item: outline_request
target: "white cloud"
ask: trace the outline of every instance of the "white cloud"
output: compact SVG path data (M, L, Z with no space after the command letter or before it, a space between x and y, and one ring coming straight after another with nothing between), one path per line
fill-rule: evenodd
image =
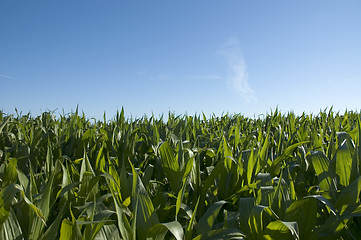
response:
M223 56L226 60L229 68L229 76L227 77L227 81L228 87L236 92L243 98L246 103L253 102L257 101L257 98L255 94L253 89L249 86L248 79L247 66L243 57L241 53L240 44L237 38L229 38L221 47L218 51L219 54Z

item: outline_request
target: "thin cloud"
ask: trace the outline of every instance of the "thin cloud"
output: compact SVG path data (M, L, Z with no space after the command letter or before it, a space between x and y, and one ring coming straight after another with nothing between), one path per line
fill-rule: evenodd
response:
M137 75L143 75L147 74L147 71L143 70L139 71L138 70Z
M177 75L163 74L159 74L154 76L149 77L150 80L164 80L181 81L185 80L190 81L208 81L221 80L225 78L219 75L211 74L187 75Z
M240 50L240 44L237 38L229 38L221 47L218 51L219 54L223 56L226 60L230 71L227 81L229 88L237 92L244 100L244 101L248 103L257 101L257 98L253 89L249 86L248 79L247 66L243 57Z
M8 79L12 80L16 80L16 78L14 77L3 74L0 74L0 78Z
M196 80L217 80L222 79L222 77L218 75L188 75L181 77L185 79Z

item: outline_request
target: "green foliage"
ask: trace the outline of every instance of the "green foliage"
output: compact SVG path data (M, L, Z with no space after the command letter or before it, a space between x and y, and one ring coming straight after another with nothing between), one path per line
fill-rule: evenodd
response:
M187 239L357 239L361 234L361 206L360 202L361 182L360 170L361 156L361 134L360 115L355 112L335 113L331 110L314 115L281 114L278 110L261 118L247 118L241 115L205 116L190 116L169 114L167 120L162 116L158 119L153 116L136 119L125 119L123 108L111 121L90 120L77 112L56 117L49 111L35 117L28 115L8 116L0 111L0 239Z

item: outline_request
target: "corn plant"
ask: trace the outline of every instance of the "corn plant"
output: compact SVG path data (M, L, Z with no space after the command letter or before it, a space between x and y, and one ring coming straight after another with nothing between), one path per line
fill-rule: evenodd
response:
M34 117L29 114L8 115L0 111L0 239L226 239L358 239L361 234L361 206L360 202L361 180L360 170L361 156L361 125L359 112L346 111L342 114L331 109L314 115L303 114L298 116L293 113L282 114L277 110L259 118L248 118L239 114L207 117L203 114L194 116L169 114L158 118L154 116L126 120L123 109L111 120L88 119L84 113L75 112L57 116L52 112L46 112Z

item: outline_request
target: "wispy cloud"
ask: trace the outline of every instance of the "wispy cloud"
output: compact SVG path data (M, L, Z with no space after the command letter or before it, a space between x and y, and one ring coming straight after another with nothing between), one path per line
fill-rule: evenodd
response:
M222 76L213 74L199 74L181 75L173 75L162 73L160 74L158 74L149 78L150 79L155 80L153 79L164 80L195 80L199 81L212 80L217 80L224 79Z
M16 78L8 75L2 74L0 74L0 78L14 80L16 80Z
M183 79L198 80L217 80L222 79L222 77L218 75L212 74L207 74L203 75L188 75L182 76Z
M249 86L248 79L247 66L245 61L241 53L241 49L240 44L237 38L232 37L227 40L221 47L218 51L219 54L223 56L226 60L230 71L229 75L227 78L227 83L229 88L237 92L244 100L244 101L248 103L257 101L257 98L253 89Z
M138 70L137 75L143 75L147 74L147 71L143 70L139 71Z
M340 79L334 78L336 79L330 79L328 80L328 84L335 86L339 85L341 83L345 84L349 84L356 83L361 81L361 77L351 77L349 78Z

